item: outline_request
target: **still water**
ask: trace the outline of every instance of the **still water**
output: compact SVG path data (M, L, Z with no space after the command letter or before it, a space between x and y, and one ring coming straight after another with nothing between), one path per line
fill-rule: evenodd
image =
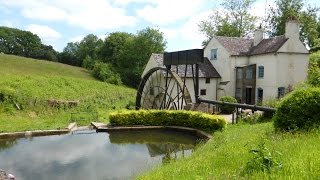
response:
M72 134L36 137L24 138L9 140L0 140L0 168L14 175L17 180L92 180L119 179L131 179L135 176L171 159L190 155L196 144L197 138L188 134L166 130L147 130L143 131L136 131L105 133L97 133L94 131L79 131Z

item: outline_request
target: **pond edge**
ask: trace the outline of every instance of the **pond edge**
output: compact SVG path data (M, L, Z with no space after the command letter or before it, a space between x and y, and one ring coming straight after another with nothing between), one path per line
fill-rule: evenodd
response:
M212 137L212 135L203 131L196 129L187 127L177 126L108 126L104 124L93 122L90 124L95 128L97 132L107 132L122 131L126 131L145 130L166 129L172 130L189 133L194 135L198 137L198 138L211 139Z

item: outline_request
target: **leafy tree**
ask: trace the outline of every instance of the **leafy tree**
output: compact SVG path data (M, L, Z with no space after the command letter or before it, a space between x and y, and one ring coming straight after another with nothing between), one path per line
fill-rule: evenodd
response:
M113 32L108 35L104 41L103 44L99 50L98 55L99 53L99 60L100 58L103 62L110 63L115 67L119 67L118 61L121 56L122 56L123 52L127 47L128 45L125 44L129 43L135 36L132 34L124 32Z
M102 40L97 37L97 36L93 34L89 34L83 38L79 44L78 56L81 61L82 61L88 56L89 56L94 59L98 58L97 57L97 53L101 46L102 46L103 42Z
M206 38L203 43L203 47L208 43L213 36L222 36L237 37L241 37L248 36L252 31L255 27L255 23L258 17L252 15L248 12L255 0L224 0L222 4L221 4L224 9L224 11L215 12L211 15L210 15L208 19L200 22L199 27L200 32L204 34Z
M28 31L25 31L13 28L5 27L0 27L0 51L7 54L12 54L20 56L29 57L39 59L44 59L52 61L56 61L57 59L57 53L53 48L52 46L45 45L41 43L41 39L36 35Z
M115 72L110 64L100 62L96 62L94 66L92 72L94 76L95 77L100 80L105 82L113 84L118 85L122 84L121 79L118 73Z
M301 24L300 35L301 40L305 43L310 47L313 48L316 44L319 38L320 32L317 28L319 27L319 21L317 18L317 14L320 9L316 7L312 7L309 5L306 7L303 0L278 0L275 2L276 6L275 7L271 7L269 12L267 21L268 21L270 31L269 34L271 36L279 36L285 34L285 25L289 18L295 17Z
M74 42L69 42L67 45L59 55L59 62L66 64L77 66L81 66L82 62L80 58L79 57L79 44L78 42L72 43Z
M118 70L121 75L123 82L128 85L133 87L137 87L140 81L140 77L152 53L160 53L164 52L166 46L166 42L163 37L163 33L158 30L160 29L154 29L149 27L142 30L137 33L137 34L133 39L128 41L125 45L125 49L123 50L119 59L119 69Z

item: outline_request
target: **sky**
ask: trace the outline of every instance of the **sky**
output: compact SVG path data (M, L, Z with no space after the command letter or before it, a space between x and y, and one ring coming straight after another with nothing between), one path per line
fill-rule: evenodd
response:
M80 41L85 36L89 34L94 34L103 40L109 33L118 31L135 33L147 27L157 28L163 33L167 43L166 51L175 51L196 48L202 48L201 43L205 38L199 31L198 25L200 21L206 20L213 10L219 10L222 0L0 0L0 26L6 26L30 31L39 36L44 44L51 45L58 51L62 51L68 42L73 42ZM271 0L257 0L250 11L251 13L260 17L264 17L265 13L265 7L275 3ZM308 0L312 4L318 0Z

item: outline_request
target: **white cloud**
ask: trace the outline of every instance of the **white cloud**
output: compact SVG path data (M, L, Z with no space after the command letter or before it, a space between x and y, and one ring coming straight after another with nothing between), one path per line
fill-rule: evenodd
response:
M160 27L159 30L160 28L160 32L163 32L164 36L164 38L170 39L172 38L176 38L178 35L178 31L177 29L169 28Z
M68 42L79 42L86 36L84 35L77 35L79 36L75 36L71 38L70 38Z
M69 1L61 0L52 1L46 0L41 1L37 0L27 0L23 1L15 0L7 1L1 3L6 6L19 8L23 16L30 19L41 20L51 20L62 21L66 22L71 25L77 26L89 30L99 30L108 29L131 26L136 23L136 18L131 16L126 15L125 9L116 7L112 7L108 1L104 0L93 0L89 1L85 0L67 0Z
M36 34L42 39L45 44L55 44L57 40L61 38L61 34L53 29L47 26L39 25L35 24L31 24L26 27L26 30L30 31L35 34Z
M138 16L154 24L159 25L167 25L174 22L190 17L196 14L203 5L204 4L204 0L196 0L198 1L190 0L184 0L183 2L179 1L167 0L155 0L155 5L153 4L149 4L147 5L143 8L137 11Z

